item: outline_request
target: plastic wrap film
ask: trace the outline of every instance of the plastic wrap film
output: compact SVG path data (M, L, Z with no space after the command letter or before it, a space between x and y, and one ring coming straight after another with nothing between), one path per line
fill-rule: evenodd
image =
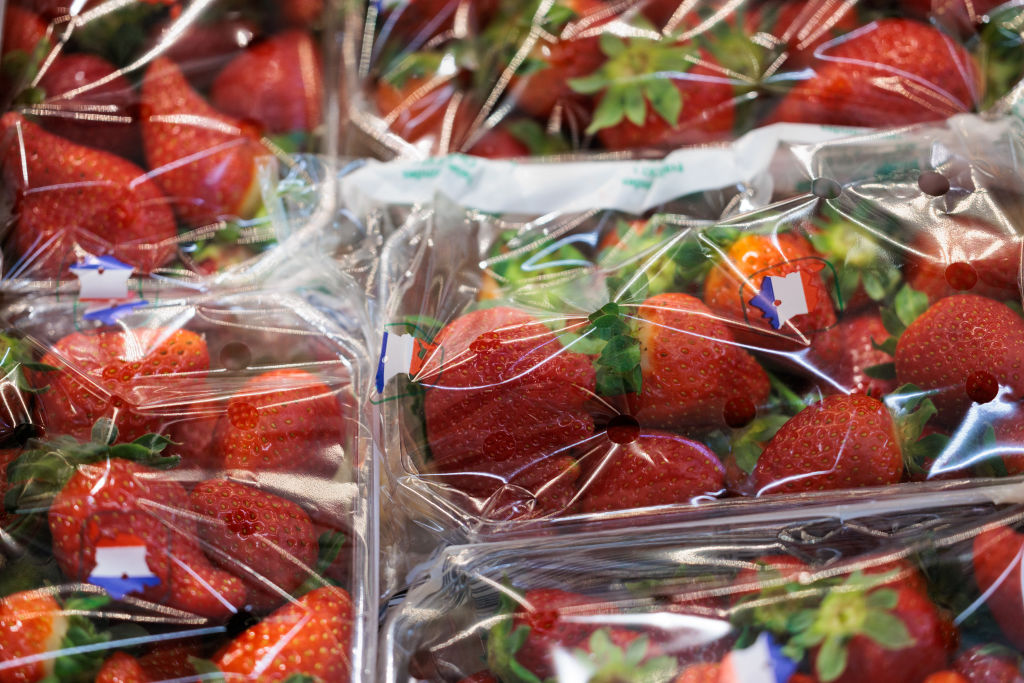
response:
M376 0L349 14L350 26L362 21L362 35L350 29L348 118L357 134L348 138L349 151L380 156L416 158L454 152L493 158L587 154L659 156L682 146L716 145L762 125L779 122L831 126L882 128L937 121L965 112L1011 112L1020 101L1021 35L1020 3L995 0L929 0L905 2L838 0L532 0L528 2L457 0Z
M4 363L2 564L0 568L0 679L15 681L315 680L372 682L376 634L376 568L374 464L364 421L367 321L360 286L337 274L333 288L296 286L228 291L198 296L184 290L172 295L165 289L109 320L108 305L65 297L37 297L10 304L4 311Z
M329 216L336 206L332 183L317 184L317 164L332 165L339 134L337 97L340 62L337 47L343 9L323 0L248 3L229 0L139 0L134 2L25 0L6 3L3 13L0 155L4 183L2 284L7 291L73 289L80 268L117 264L151 280L195 282L253 259L290 235L295 220L275 221L275 209L295 201L295 176L307 173L304 184L317 186L318 218ZM324 154L322 161L303 158L307 154Z
M382 629L378 676L385 683L485 683L633 681L676 683L777 682L971 683L1024 680L1021 623L1024 616L1020 564L1024 542L1020 483L949 493L938 507L934 495L902 495L897 506L883 498L840 506L767 505L758 513L623 533L593 532L574 537L450 547L431 565L401 603L393 605Z
M385 246L380 273L384 339L377 369L377 423L386 452L387 493L401 503L391 508L420 529L454 542L515 534L545 535L609 524L618 528L755 507L772 499L845 501L945 482L958 486L1021 474L1020 404L1024 335L1021 319L1020 124L1011 118L988 124L974 117L896 137L872 136L787 148L785 170L797 196L720 220L705 194L637 215L613 210L554 212L528 217L463 209L446 200L420 206Z

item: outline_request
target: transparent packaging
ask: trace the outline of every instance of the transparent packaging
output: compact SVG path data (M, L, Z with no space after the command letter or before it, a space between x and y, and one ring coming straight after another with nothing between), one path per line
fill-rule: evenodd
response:
M528 1L390 0L370 3L349 15L350 24L363 26L362 34L350 30L351 102L347 116L357 134L347 138L351 148L383 157L417 158L455 152L491 158L601 154L613 156L660 155L683 146L717 145L764 124L783 122L814 125L883 128L938 121L960 113L1007 110L1019 97L1018 83L1022 74L1020 5L1014 2L959 0L876 2L849 0L534 0Z
M773 173L800 194L722 219L703 213L718 195L697 195L695 200L636 214L613 210L550 212L539 216L466 210L444 199L416 206L407 223L387 241L381 261L382 346L377 369L374 423L383 444L391 509L418 529L454 542L612 525L618 528L757 506L777 497L794 502L842 492L843 499L875 496L880 489L913 490L931 481L967 481L1019 476L1024 442L1020 435L1024 326L1021 316L1021 237L1020 122L1009 118L993 123L970 117L943 126L787 148ZM406 549L406 531L396 531L391 543Z
M685 683L743 681L790 683L818 682L969 683L1024 680L1021 627L1024 605L1019 567L1024 542L1019 482L946 491L940 508L934 496L906 492L838 506L770 504L753 514L713 518L643 530L583 533L574 536L449 547L426 569L404 599L390 608L381 636L378 677L383 683L486 683L635 681Z
M148 279L194 282L251 260L287 237L287 226L274 219L278 204L293 202L293 176L305 173L307 183L316 183L316 163L332 165L339 132L337 98L339 70L335 36L341 33L341 10L325 0L239 3L165 0L111 1L22 0L5 4L0 87L0 165L4 174L2 283L8 291L42 282L49 288L62 286L88 268L127 268ZM318 186L317 202L327 214L336 208L331 183ZM302 157L309 154L324 155L318 163Z
M369 513L375 507L374 470L363 413L368 324L359 286L335 272L333 289L279 283L273 290L243 289L206 295L142 292L150 298L112 313L110 306L57 296L25 298L4 308L5 329L16 330L17 344L11 343L4 387L13 426L4 442L2 556L0 572L1 678L5 680L117 681L200 680L223 675L226 680L276 680L371 681L375 648L377 547Z

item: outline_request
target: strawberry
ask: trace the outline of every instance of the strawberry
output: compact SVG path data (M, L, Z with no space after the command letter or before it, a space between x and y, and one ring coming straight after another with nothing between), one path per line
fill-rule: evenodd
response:
M791 493L893 484L901 480L904 467L903 451L897 425L885 404L870 396L841 394L826 397L802 411L782 426L763 451L752 474L759 495L769 493Z
M873 377L868 374L868 368L890 362L892 356L877 347L890 337L879 313L866 313L855 317L845 319L827 333L834 334L840 341L837 346L840 350L838 358L831 367L823 368L834 383L848 392L869 394L877 398L896 390L895 380Z
M286 595L300 586L316 564L318 546L312 523L301 507L290 501L252 487L226 480L208 480L198 485L190 495L191 508L199 515L199 537L206 545L206 551L216 565L243 579L249 590L249 602L262 611L278 606Z
M206 91L227 63L240 54L260 35L260 28L253 22L243 17L230 15L207 19L203 16L183 28L178 20L169 20L158 23L152 32L152 38L146 46L149 50L162 43L167 46L163 56L175 62L193 85Z
M732 399L743 398L756 406L769 396L769 381L765 372L747 352L736 345L730 332L697 298L684 294L668 293L648 298L639 305L632 316L637 322L634 331L626 329L616 335L613 323L622 315L621 306L612 303L590 317L597 334L603 329L611 329L616 337L638 345L638 352L619 353L623 342L613 341L606 346L598 363L598 390L607 395L621 394L623 389L637 393L626 397L635 418L643 425L677 429L725 425L726 409Z
M593 435L593 421L584 406L594 391L594 371L588 357L565 349L555 335L532 316L506 306L469 312L448 324L434 340L438 346L413 379L427 387L424 403L427 437L433 459L432 469L445 474L445 482L474 496L490 497L510 483L511 493L526 491L537 493L537 486L526 487L526 483L544 479L537 472L560 472L568 449Z
M339 449L346 446L346 421L351 418L343 411L337 391L306 371L295 369L283 369L266 372L247 381L228 402L225 416L220 420L215 439L225 469L300 472L307 475L332 476L341 464Z
M724 467L713 452L703 444L668 432L646 430L621 438L612 430L608 430L609 444L583 460L597 459L592 465L593 474L582 487L582 506L584 512L591 513L689 502L698 497L714 495L724 489Z
M174 220L166 198L141 168L108 152L78 145L46 132L15 113L7 113L0 121L0 132L7 145L3 160L4 174L9 187L16 190L12 244L20 259L8 272L11 277L26 272L43 277L60 277L84 255L112 255L146 273L165 264L174 257L176 230Z
M459 681L459 683L500 683L489 671L481 671L464 678Z
M900 384L911 383L923 390L931 392L931 398L938 410L937 420L946 425L957 425L973 402L983 403L993 399L1001 386L1012 400L1019 400L1024 394L1024 322L1011 308L994 300L972 294L964 294L941 299L910 323L897 342L894 355L896 375Z
M877 127L896 126L944 119L958 113L971 111L981 98L982 83L979 70L969 53L948 36L926 24L907 19L881 19L820 47L814 75L798 85L782 100L772 120L794 122Z
M300 28L308 28L318 21L322 16L324 11L324 0L285 0L277 3L277 9L281 16L288 25Z
M382 4L388 11L383 20L380 32L382 38L394 33L403 45L421 46L440 36L461 37L472 33L475 28L485 22L493 12L496 3L492 0L390 0Z
M259 136L252 126L217 111L189 86L177 65L164 57L152 60L143 80L141 94L142 139L151 176L170 198L180 219L191 226L198 227L220 220L252 218L261 203L257 164L268 152L259 142Z
M560 0L548 9L545 27L548 38L539 40L509 86L509 93L518 108L533 117L546 120L556 113L560 119L579 115L580 110L585 110L586 97L574 91L569 84L570 80L587 75L597 70L606 61L600 46L600 27L616 17L603 0ZM563 14L566 20L558 20Z
M214 106L230 116L253 119L269 133L286 133L296 131L312 132L321 123L321 103L323 96L323 83L319 52L309 33L298 30L290 30L249 46L222 70L212 85L211 101Z
M411 143L419 143L427 146L431 154L442 154L459 149L471 129L477 109L452 77L437 77L415 70L410 74L400 72L385 75L378 83L374 97L377 109L388 126L389 131Z
M1024 550L1024 536L1004 525L982 531L973 541L972 554L974 577L980 590L986 597L986 604L1009 642L1018 649L1024 649L1024 590L1022 586L1020 561Z
M47 39L48 25L41 17L34 13L13 5L7 5L4 11L2 45L2 55L15 51L20 51L30 56L34 54L41 41Z
M717 663L700 663L688 666L675 678L673 679L673 683L721 683L721 665Z
M854 5L836 0L812 0L805 2L781 1L762 5L749 15L748 28L752 33L759 28L772 36L786 48L786 59L784 66L788 71L808 67L814 63L816 53L822 46L840 36L856 29L861 25Z
M140 141L134 113L135 96L130 83L114 66L100 57L84 53L58 56L41 77L38 86L45 91L47 100L32 111L41 117L41 124L51 132L77 144L102 149L126 158L140 157Z
M237 676L267 682L284 681L295 675L307 675L323 681L345 681L350 677L353 621L355 617L349 594L343 588L323 587L312 591L295 601L280 608L246 631L222 649L214 659L214 665L231 680Z
M41 589L15 593L0 599L0 683L30 683L46 680L57 680L56 673L60 674L60 680L90 680L102 663L102 651L93 647L109 639L109 635L98 633L85 615L103 605L107 600L94 596L68 599L62 608L50 590ZM17 665L20 660L29 660Z
M1024 683L1024 674L1021 669L1021 658L1020 654L1005 647L993 644L976 646L958 655L953 667L964 679L964 683Z
M743 234L729 243L723 254L713 263L704 283L703 298L708 307L729 321L739 341L757 347L775 349L796 350L814 345L823 331L835 325L837 317L823 279L825 263L807 239L797 232L781 232L773 234ZM808 312L785 319L772 317L768 309L758 306L766 277L786 277L799 272L808 304ZM825 363L834 360L837 353L818 344L814 351Z
M906 281L911 287L928 295L931 301L962 292L998 299L1020 300L1021 294L1018 279L1021 268L1021 240L1014 232L1004 233L992 225L978 219L961 216L945 217L916 234L908 250L906 266Z
M139 386L147 383L144 378L168 375L159 382L149 381L150 393L155 387L169 388L169 383L185 383L189 375L202 377L209 368L209 354L203 338L187 330L163 328L137 328L118 331L75 332L57 341L41 360L42 364L59 369L39 374L39 383L50 387L38 397L50 433L69 435L83 442L89 439L93 426L100 417L108 417L115 421L121 440L131 441L146 433L159 431L159 419L140 410L149 395Z
M531 152L530 148L505 127L495 127L474 138L475 140L465 153L469 155L492 159L509 159L529 156Z
M181 485L160 475L157 470L115 457L100 464L80 465L53 500L48 513L54 555L68 579L86 582L100 580L90 577L97 566L98 549L105 546L144 545L146 565L153 576L144 585L106 585L108 592L118 599L123 594L137 594L145 599L212 619L225 619L245 601L246 589L239 579L212 566L200 550L195 521L187 515L188 495Z
M644 683L648 681L659 681L668 679L679 668L675 658L663 655L657 645L651 642L649 636L622 628L609 627L596 630L571 650L573 660L572 664L558 662L555 673L556 680L571 680L574 672L582 670L591 671L589 680L597 682L612 681L618 683Z
M95 683L149 683L153 681L142 667L138 659L127 653L118 651L106 660L96 676Z
M601 35L601 48L608 60L598 70L586 76L570 80L569 85L578 93L594 96L596 104L587 134L596 134L604 147L611 150L646 148L667 148L711 142L725 138L731 133L735 117L735 108L732 81L728 73L709 53L645 38L622 39L610 33Z
M924 679L923 683L971 683L960 674L954 671L945 670L930 674L927 678Z
M535 589L526 591L519 599L519 606L514 605L506 594L502 593L500 611L507 614L491 630L488 639L488 664L501 680L520 680L521 676L510 673L524 670L543 680L555 673L554 651L566 649L589 638L597 627L584 618L601 612L602 608L595 605L593 599L583 595L555 589Z

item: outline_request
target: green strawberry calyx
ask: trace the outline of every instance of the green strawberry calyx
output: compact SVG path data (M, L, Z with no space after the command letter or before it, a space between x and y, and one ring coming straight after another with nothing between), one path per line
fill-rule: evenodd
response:
M569 85L576 92L587 95L603 94L586 134L593 134L603 129L615 126L627 120L637 126L642 126L647 118L648 106L670 126L677 126L683 110L683 96L671 78L691 69L700 59L696 49L644 38L633 38L628 41L611 33L603 33L600 38L601 50L609 59L598 70L587 76L570 80Z
M603 342L599 357L595 360L596 384L599 393L606 396L616 396L640 392L642 387L641 346L630 323L626 319L626 307L614 302L609 302L588 317L589 324L585 331L587 335Z
M25 370L41 372L50 372L58 369L56 367L32 361L32 352L24 341L0 333L0 370L3 374L3 380L13 383L19 390L31 393L43 393L48 387L37 388L31 384L25 374Z
M61 654L54 660L53 680L72 683L92 681L106 657L108 651L103 647L96 647L110 641L110 634L98 630L89 618L100 608L106 605L110 599L105 595L86 594L73 596L63 602L62 613L67 618L67 628L61 642L60 650Z
M824 683L836 680L846 668L848 655L847 647L850 640L857 636L867 637L886 650L902 650L914 646L915 642L909 633L905 624L894 612L898 602L898 591L880 585L891 579L891 575L866 575L855 571L846 580L824 592L822 600L816 607L799 610L792 615L786 628L791 635L782 652L796 661L800 661L808 649L818 648L814 664L818 679Z
M72 477L78 466L97 463L112 459L122 459L158 469L171 469L179 463L179 457L162 455L162 451L174 442L162 435L146 434L129 443L115 443L119 432L111 419L101 418L93 427L90 440L84 443L65 435L30 441L23 452L8 467L7 475L10 487L4 499L5 507L10 511L25 515L47 511L54 497Z
M586 649L575 648L573 652L574 658L581 669L588 672L587 680L591 683L652 683L670 680L679 667L675 658L664 656L648 657L649 639L645 634L636 638L624 647L619 647L612 640L608 630L602 628L593 632L588 640Z
M928 422L938 411L929 397L929 393L912 384L907 384L898 388L884 399L893 419L906 466L911 473L923 473L929 463L939 456L945 450L950 438L944 434L934 433L921 438L923 431Z
M689 237L681 242L672 250L671 255L677 267L677 280L686 285L702 283L716 262L724 258L723 253L743 234L740 229L722 225L717 225L693 231Z
M879 312L883 324L890 337L881 343L872 342L873 347L895 357L896 348L900 337L909 325L913 323L928 307L929 303L927 295L912 288L908 285L903 285L893 298L892 306L882 307ZM870 377L878 379L896 379L895 365L892 361L865 368L865 373Z
M516 658L516 654L522 647L530 633L530 627L523 625L513 628L516 604L506 591L502 591L499 600L499 620L489 633L487 641L487 657L488 667L501 681L509 683L544 683L540 678L520 664Z

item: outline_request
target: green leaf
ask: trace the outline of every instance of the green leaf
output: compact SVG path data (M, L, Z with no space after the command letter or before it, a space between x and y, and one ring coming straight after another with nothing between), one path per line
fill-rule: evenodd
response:
M647 80L643 86L645 94L655 112L667 123L673 126L677 125L683 109L682 95L676 86L668 79L655 78Z
M895 337L889 337L880 344L876 343L872 338L871 342L872 348L882 351L891 356L895 355L896 350L898 343L898 339Z
M897 293L894 299L893 304L897 316L904 326L908 326L912 323L927 309L929 304L927 295L913 289L908 285L904 285Z
M893 614L883 610L875 609L869 611L865 617L861 633L874 641L883 648L891 650L897 650L909 648L915 644L915 640L911 637L903 621Z
M882 588L874 591L869 594L866 599L866 603L869 608L882 609L892 609L896 607L898 600L898 595L895 590Z
M808 649L817 645L825 638L825 633L819 629L809 628L796 634L789 640L792 644L803 649Z
M288 676L283 683L320 683L323 679L302 673L298 673Z
M197 674L203 676L203 681L225 681L223 674L213 661L192 656L187 659Z
M600 48L605 55L610 58L614 58L624 53L627 49L626 43L618 36L608 32L603 32L599 39Z
M801 633L807 631L813 625L817 618L817 614L816 610L810 609L805 609L796 612L791 616L787 625L787 630L791 633Z
M896 375L895 364L892 362L869 366L864 369L864 373L869 377L882 380L896 380Z
M831 636L823 642L816 659L815 666L819 678L822 683L829 683L839 677L846 668L847 658L847 650L842 639L837 636Z
M607 76L601 71L596 72L584 77L569 79L568 83L571 89L578 93L588 95L594 94L606 89L611 83Z
M883 325L888 333L894 338L898 338L905 331L906 327L902 322L894 310L887 307L882 307L879 312Z
M603 129L617 125L622 122L625 115L625 100L621 88L614 86L607 90L596 110L591 123L586 132L589 136Z
M626 118L636 126L642 126L646 118L647 111L643 93L639 88L627 88L623 92L624 107Z
M91 441L96 444L107 445L113 444L117 440L118 434L118 429L112 419L103 417L97 420L92 428L91 435Z

